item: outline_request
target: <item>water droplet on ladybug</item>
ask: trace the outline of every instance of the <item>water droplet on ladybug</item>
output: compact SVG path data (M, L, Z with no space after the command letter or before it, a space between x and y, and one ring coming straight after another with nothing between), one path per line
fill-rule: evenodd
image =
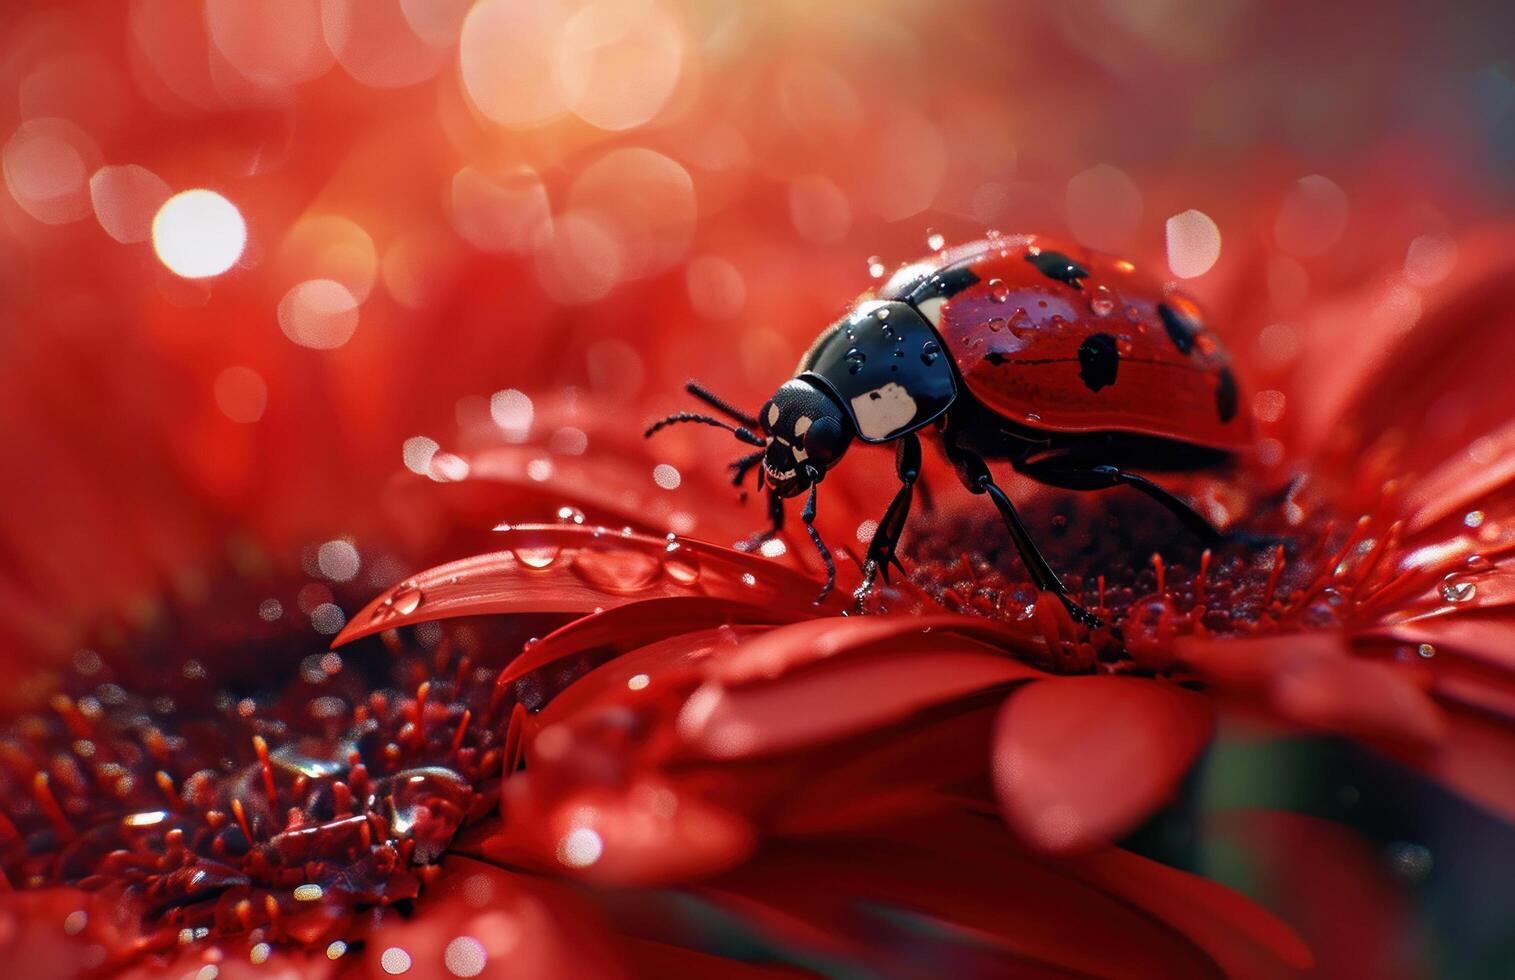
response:
M881 257L877 256L870 256L867 260L867 267L869 276L874 279L882 278L886 271L886 267Z
M846 353L845 359L848 363L849 373L855 375L859 373L866 362L866 354L862 351L856 348L852 348Z
M1425 659L1429 659L1434 657L1436 653L1436 648L1431 643L1423 643L1418 646L1416 651L1419 657Z
M988 327L993 332L998 332L1004 329L1006 325L1006 321L1002 318L998 317L993 317L988 322Z
M1010 292L1010 288L1000 279L994 278L989 280L989 294L992 301L998 303L1003 303L1009 300Z
M898 358L904 356L904 352L902 348L897 347L892 352L894 357Z
M927 232L926 243L929 250L936 251L942 249L945 244L945 237L934 229L928 228Z
M1099 286L1093 292L1090 298L1090 308L1095 315L1101 317L1107 317L1115 310L1117 303L1111 291L1106 286Z
M923 363L928 366L933 365L939 357L941 352L940 346L935 340L925 342L922 348L920 356Z
M1473 599L1476 595L1477 587L1475 583L1462 578L1454 572L1443 580L1440 587L1440 593L1447 602L1460 603Z
M875 318L881 321L889 319L890 311L888 307L880 307L875 309L873 314Z
M1493 562L1483 555L1477 554L1473 554L1467 558L1465 564L1469 572L1477 574L1486 573L1495 570L1496 566Z

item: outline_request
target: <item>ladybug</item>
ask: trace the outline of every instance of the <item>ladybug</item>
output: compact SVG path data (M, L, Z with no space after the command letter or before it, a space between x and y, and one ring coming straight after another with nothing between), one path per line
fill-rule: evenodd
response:
M987 461L1000 460L1041 483L1075 491L1123 486L1141 491L1206 538L1219 534L1189 503L1132 469L1175 472L1215 467L1232 460L1252 441L1228 355L1193 303L1138 272L1130 262L1029 234L976 242L903 267L878 289L865 294L810 345L795 373L753 417L691 381L686 390L738 424L687 411L664 418L647 430L647 436L672 423L695 422L725 427L756 450L732 464L738 486L759 463L758 486L766 485L771 526L748 542L751 547L780 532L785 499L809 493L801 518L828 572L822 599L835 583L835 564L814 526L818 485L854 443L895 444L898 487L868 548L859 600L894 565L921 467L920 433L934 434L967 489L994 502L1036 588L1056 594L1079 620L1097 628L1101 621L1075 601L1038 548L1011 500L995 481Z

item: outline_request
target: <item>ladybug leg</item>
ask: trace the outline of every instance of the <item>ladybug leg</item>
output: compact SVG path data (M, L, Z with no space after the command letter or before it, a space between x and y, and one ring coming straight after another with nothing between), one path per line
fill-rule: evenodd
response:
M814 526L816 514L818 484L822 475L811 468L807 468L812 480L811 486L806 505L801 515L801 519L817 551L826 570L826 580L820 592L814 601L817 605L823 602L834 588L837 571L833 557Z
M770 488L767 493L770 527L762 531L756 532L738 545L737 550L745 552L755 551L765 542L775 537L782 531L785 520L785 513L782 498ZM813 512L813 499L811 508Z
M1006 494L994 481L987 465L980 456L948 441L946 445L949 458L955 465L964 484L970 492L989 496L999 510L1023 563L1036 588L1056 594L1074 618L1091 629L1104 628L1103 621L1072 598L1065 586L1037 547L1023 521Z
M900 439L897 449L896 469L901 485L878 525L865 558L863 582L854 593L854 597L860 605L872 589L877 577L882 576L885 582L889 582L889 568L891 564L904 571L895 551L906 524L912 501L913 493L921 468L921 451L918 437L911 432Z
M1223 539L1223 535L1188 503L1161 486L1142 476L1107 465L1081 465L1053 457L1021 466L1022 471L1041 482L1060 488L1074 490L1097 490L1124 485L1140 491L1167 509L1195 534L1207 542L1216 543Z
M742 457L728 465L733 472L732 485L737 487L741 486L747 475L763 458L766 450L758 450L750 454Z

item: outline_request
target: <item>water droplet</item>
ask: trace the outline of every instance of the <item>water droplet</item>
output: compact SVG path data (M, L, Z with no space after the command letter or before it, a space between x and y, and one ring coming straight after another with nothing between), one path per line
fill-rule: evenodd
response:
M374 797L381 802L381 812L388 813L391 833L398 839L414 841L414 861L429 865L440 858L466 814L474 796L471 786L464 777L450 769L438 766L425 766L401 771L374 784Z
M930 366L934 364L939 358L941 351L940 345L935 340L930 340L925 343L921 349L920 358L925 365Z
M641 552L629 550L593 550L585 549L575 554L571 567L577 575L589 584L604 591L619 593L632 593L645 589L656 581L664 566L659 560Z
M1465 563L1469 572L1481 574L1493 571L1496 567L1495 563L1484 556L1479 554L1473 554L1468 557Z
M582 511L575 507L566 505L559 508L557 512L557 519L562 523L577 525L583 525L586 519L585 515Z
M1485 515L1483 511L1479 510L1473 510L1464 515L1463 522L1465 526L1471 529L1477 529L1484 523Z
M751 572L742 573L741 580L745 586L751 587L755 587L757 583L756 577Z
M1477 588L1475 583L1461 578L1455 573L1446 577L1441 583L1440 592L1443 598L1448 602L1459 603L1468 601L1475 597Z
M1417 653L1421 658L1428 659L1433 658L1436 654L1436 650L1433 644L1427 643L1422 643L1417 648Z
M994 317L988 321L988 326L991 332L999 332L1005 328L1006 322L1004 318Z
M377 620L396 615L410 615L419 608L424 599L424 592L413 583L402 583L391 592L380 606L376 607L371 618Z
M663 568L668 577L680 585L691 586L697 582L700 576L700 569L697 559L693 556L685 553L675 557L670 557L664 560Z
M870 256L867 261L868 274L871 278L876 279L882 278L886 271L886 267L880 256Z
M941 250L945 244L945 237L934 229L928 228L927 231L926 243L929 250L934 251Z
M553 544L542 546L525 546L512 548L511 551L520 563L532 569L544 569L552 565L559 555L559 548Z
M880 321L885 321L889 318L890 312L889 308L885 306L881 306L874 310L873 314L876 319Z
M1000 279L994 278L989 280L989 294L992 301L998 303L1003 303L1008 301L1010 294L1010 288Z
M860 372L866 361L866 354L862 351L856 348L852 348L845 354L845 359L848 363L850 373L855 375Z
M1117 303L1111 291L1106 286L1099 286L1093 292L1090 298L1090 308L1095 315L1101 317L1109 316L1115 310Z

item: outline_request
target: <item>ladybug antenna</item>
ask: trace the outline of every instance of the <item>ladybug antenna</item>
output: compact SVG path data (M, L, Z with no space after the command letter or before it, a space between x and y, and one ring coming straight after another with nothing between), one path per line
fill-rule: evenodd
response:
M729 403L714 394L697 382L690 380L685 387L687 392L748 429L760 429L759 419L737 409Z
M694 422L714 426L732 432L738 440L753 446L763 447L767 445L766 440L744 427L734 427L711 416L695 413L679 412L660 419L645 431L644 436L649 438L662 429L670 425L687 422Z

